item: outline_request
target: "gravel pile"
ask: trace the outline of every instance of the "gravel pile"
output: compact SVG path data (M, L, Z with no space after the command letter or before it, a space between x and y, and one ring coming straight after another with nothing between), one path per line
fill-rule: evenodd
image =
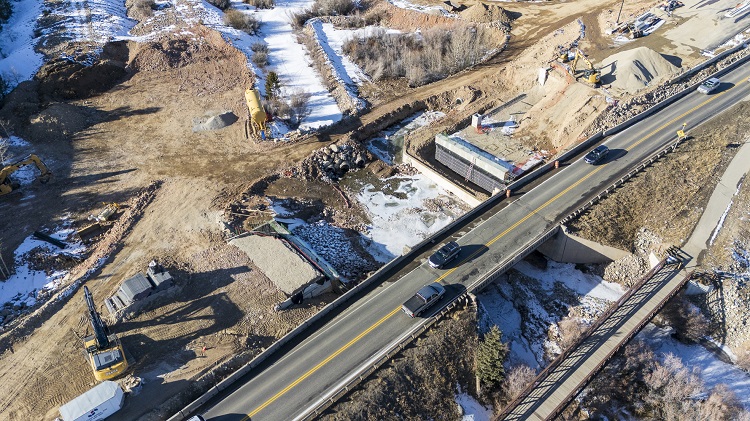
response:
M624 101L619 101L612 105L595 120L590 127L583 135L590 136L598 132L606 130L616 126L644 111L663 100L705 79L710 75L724 68L750 53L749 49L745 49L717 63L716 65L707 67L689 78L683 78L678 77L673 81L659 87L650 92L643 94Z
M639 47L633 49L620 52L609 57L602 65L602 69L608 69L608 73L602 74L602 83L609 83L612 89L623 92L634 93L651 84L677 73L679 69L668 61L657 52L646 47Z
M193 121L193 131L195 132L217 130L224 128L236 122L238 118L232 111L225 111L218 114L212 113L208 113L201 117L195 118Z

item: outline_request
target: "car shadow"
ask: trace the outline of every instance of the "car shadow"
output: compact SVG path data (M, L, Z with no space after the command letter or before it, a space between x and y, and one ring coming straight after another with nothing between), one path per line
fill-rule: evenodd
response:
M443 269L451 269L457 267L482 255L489 250L485 245L481 244L472 244L468 245L462 246L461 250L456 258L444 266Z
M627 155L628 151L624 149L610 149L608 156L599 163L604 163L612 161L614 161Z

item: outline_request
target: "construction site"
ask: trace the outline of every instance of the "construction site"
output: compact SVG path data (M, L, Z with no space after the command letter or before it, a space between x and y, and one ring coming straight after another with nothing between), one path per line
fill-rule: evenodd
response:
M12 15L0 28L0 121L0 381L0 419L77 420L88 408L76 398L94 390L108 406L111 420L165 420L383 266L517 180L546 165L593 134L611 128L750 54L742 45L750 38L750 2L658 1L441 2L429 0L352 2L351 12L325 14L319 0L259 7L259 2L227 2L226 8L200 0L87 2L84 15L68 2L15 2ZM687 239L722 171L746 139L750 120L746 101L692 132L681 148L568 225L576 236L624 251L623 257L583 269L625 289L648 270L648 253ZM476 59L460 69L413 68L393 77L356 57L356 47L396 34L406 44L441 31L458 34L467 28L476 35ZM734 203L703 257L705 272L746 271L739 258L748 249L748 183L739 183ZM722 346L750 360L747 304L727 310L702 309L711 319L731 318ZM525 364L541 370L558 343L550 327L568 315L551 311L537 330L520 332L538 358ZM346 408L380 382L369 379L330 419L358 418ZM249 32L229 25L231 11L256 17L259 27ZM309 11L298 27L288 9ZM480 300L509 293L498 286ZM732 294L743 298L748 291L738 285ZM648 199L661 196L660 207Z

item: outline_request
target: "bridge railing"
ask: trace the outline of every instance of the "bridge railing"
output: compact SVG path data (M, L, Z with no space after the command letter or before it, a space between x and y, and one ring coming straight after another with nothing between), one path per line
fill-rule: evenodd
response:
M599 371L601 371L614 356L614 354L626 344L639 332L643 329L664 306L682 287L682 286L692 278L693 273L691 270L677 285L648 313L646 317L641 320L634 329L627 334L619 347L613 348L607 355L584 379L569 396L565 401L560 403L553 411L550 418L554 418L562 412L570 401L582 391Z
M501 193L491 197L475 208L458 218L450 224L415 246L407 253L392 260L368 278L330 303L299 326L282 337L241 368L207 391L184 408L168 419L168 421L180 421L184 419L212 398L263 362L280 348L298 336L310 326L335 309L349 301L352 297L377 281L383 279L388 272L404 262L425 251L427 247L435 243L437 239L484 212L504 200L505 196ZM560 155L556 161L565 162L575 157L605 137L614 134L652 114L688 94L695 87L691 87L662 101L643 113L636 116L611 129L597 133ZM554 162L549 162L509 185L508 190L515 191L544 175L554 167ZM489 284L520 259L515 259L504 263L469 290L476 291ZM723 74L750 60L750 54L738 60L715 74ZM718 60L717 56L696 67L704 68ZM728 55L735 53L746 46L741 45L724 54ZM548 231L543 236L551 237L555 232Z

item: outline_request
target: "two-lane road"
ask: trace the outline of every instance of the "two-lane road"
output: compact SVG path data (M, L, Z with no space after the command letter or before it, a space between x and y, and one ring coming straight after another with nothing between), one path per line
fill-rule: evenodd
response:
M433 269L424 262L396 281L386 282L352 305L265 370L249 373L230 394L221 394L206 405L203 414L207 420L291 420L302 416L320 400L334 394L338 385L361 372L389 346L416 331L423 322L421 318L411 319L400 311L400 305L424 284L437 281L447 286L446 296L423 316L428 316L466 290L472 290L482 277L513 257L536 237L555 225L573 210L583 205L601 190L626 173L636 164L675 139L675 133L686 123L687 131L748 96L750 89L745 81L750 68L741 68L725 78L721 91L709 96L693 93L664 110L609 139L605 143L611 150L610 156L598 165L589 165L579 160L561 169L553 176L497 213L477 221L472 227L454 235L464 248L458 259L445 270Z

